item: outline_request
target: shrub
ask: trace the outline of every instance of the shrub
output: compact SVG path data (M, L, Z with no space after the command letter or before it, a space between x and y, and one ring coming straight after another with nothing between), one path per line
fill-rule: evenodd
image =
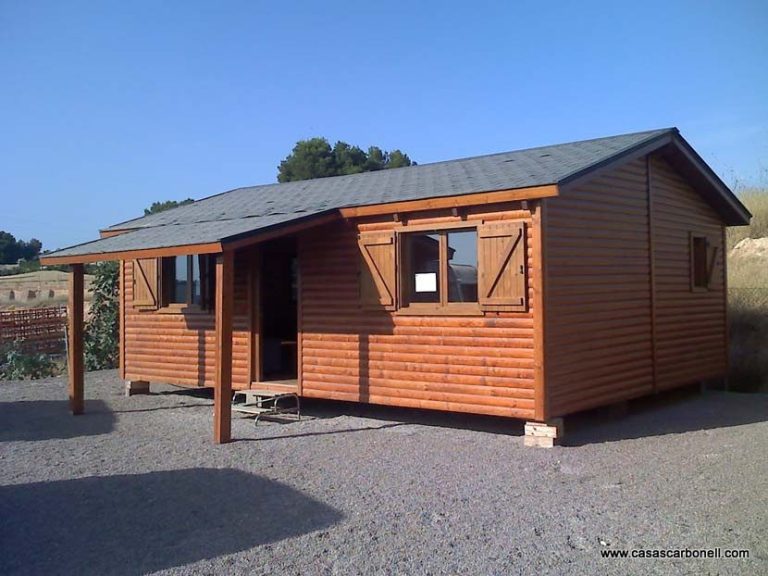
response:
M765 258L748 252L733 254L728 263L730 365L729 384L732 389L740 391L768 391L768 263ZM768 238L768 189L752 189L740 192L739 196L753 215L749 226L728 228L728 245L730 249L745 238Z
M86 370L96 370L113 368L117 367L119 356L119 327L118 323L119 307L119 268L117 262L104 262L96 265L94 272L95 277L91 288L92 298L90 302L90 313L85 328L85 364Z
M730 364L729 385L732 390L745 392L768 391L768 287L758 288L733 288L729 290L729 322Z
M60 370L58 364L48 355L40 353L29 353L24 350L21 341L17 341L0 349L0 379L13 380L46 378L59 374Z

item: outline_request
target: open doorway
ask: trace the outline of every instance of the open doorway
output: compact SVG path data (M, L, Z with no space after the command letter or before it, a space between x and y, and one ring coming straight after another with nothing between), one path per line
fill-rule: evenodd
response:
M288 380L296 380L298 373L297 340L298 328L297 320L298 298L298 263L296 242L294 238L273 240L262 245L260 263L259 309L261 334L260 341L261 376L263 381Z

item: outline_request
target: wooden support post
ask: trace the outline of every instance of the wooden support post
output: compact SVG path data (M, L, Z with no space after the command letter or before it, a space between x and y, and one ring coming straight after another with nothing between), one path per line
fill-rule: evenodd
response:
M550 448L560 443L564 435L564 427L562 418L555 418L542 422L526 422L525 427L524 446L529 447L539 447Z
M534 364L534 418L539 421L547 419L549 408L546 383L546 327L547 318L545 314L545 292L547 284L546 245L547 227L544 201L531 202L532 234L532 253L531 282L533 289L532 306L534 331L533 336Z
M228 251L217 256L216 265L215 314L216 342L216 369L214 399L214 441L217 445L231 441L232 364L232 326L234 286L234 252Z
M69 386L68 390L69 404L73 415L82 414L84 409L84 287L84 264L73 264L70 269L69 286L68 353Z
M150 383L147 381L125 381L125 396L128 397L136 395L146 394L150 394Z

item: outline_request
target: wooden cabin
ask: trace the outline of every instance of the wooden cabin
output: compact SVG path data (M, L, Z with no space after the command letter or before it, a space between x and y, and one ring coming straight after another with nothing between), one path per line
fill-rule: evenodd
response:
M214 432L216 443L230 440L231 391L252 388L294 392L306 397L501 416L529 421L526 434L551 438L558 434L556 417L726 375L728 359L725 226L748 224L750 213L675 129L665 129L377 172L237 189L105 229L101 239L47 255L44 264L71 264L70 395L74 413L83 408L82 318L83 264L100 260L120 260L120 375L136 389L153 382L215 387Z

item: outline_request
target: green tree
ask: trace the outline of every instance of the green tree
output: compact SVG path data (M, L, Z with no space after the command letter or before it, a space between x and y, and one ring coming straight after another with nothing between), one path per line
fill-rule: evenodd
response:
M18 245L15 237L11 234L5 231L0 231L0 264L15 264L18 259Z
M42 249L42 245L41 241L35 238L33 238L27 242L19 241L19 247L20 257L29 261L37 259Z
M378 147L374 146L370 146L368 151L365 166L365 171L377 171L385 168L387 160L386 153Z
M367 157L366 153L360 148L356 146L351 146L345 142L339 141L334 146L332 153L334 158L336 169L334 175L352 174L364 171L364 167Z
M18 240L11 234L5 231L0 231L0 264L16 264L19 259L24 259L28 261L37 259L42 249L42 243L38 240L34 238L27 242L22 240Z
M145 208L144 211L145 216L165 211L174 208L185 205L190 204L194 202L194 200L190 198L180 201L170 200L162 202L154 202L149 208Z
M349 174L415 165L406 154L399 150L388 152L372 145L367 152L358 147L339 140L332 148L325 138L317 137L297 142L292 151L278 166L278 182L286 182Z
M299 141L294 147L292 153L282 161L279 167L278 182L286 182L338 175L336 160L330 145L325 138L313 138L308 140Z
M398 149L388 152L387 168L396 168L408 166L415 164L407 155Z
M96 370L116 368L119 357L119 326L118 322L119 306L119 263L115 261L97 263L95 271L93 284L90 290L92 294L89 318L85 326L85 364L87 370Z

